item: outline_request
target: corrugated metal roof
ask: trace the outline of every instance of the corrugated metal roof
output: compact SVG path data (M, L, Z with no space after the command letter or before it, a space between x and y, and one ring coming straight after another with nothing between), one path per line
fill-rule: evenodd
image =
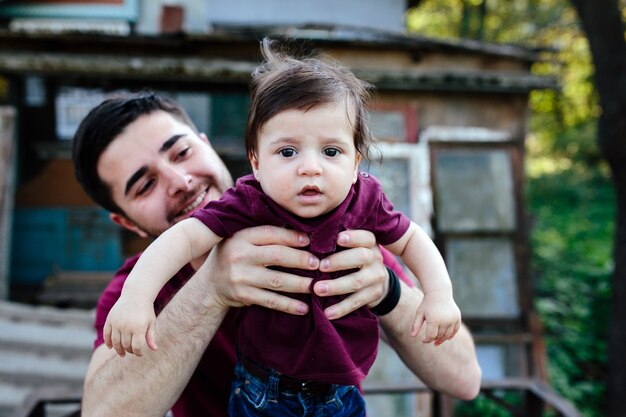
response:
M422 56L434 51L450 55L485 56L498 60L523 62L524 67L539 59L538 53L530 49L508 45L497 45L465 40L455 41L434 40L428 38L360 28L312 25L297 26L222 26L207 34L188 34L153 36L116 36L78 32L58 34L40 33L19 33L0 30L0 74L13 74L72 75L89 78L97 77L114 79L225 83L245 86L259 58L258 40L266 36L273 38L294 41L305 48L342 48L346 50L389 50L407 52L412 56ZM516 93L545 88L557 88L556 80L532 75L528 72L484 71L470 70L461 66L434 70L418 69L382 70L351 68L361 77L371 82L379 89L411 91L463 91Z
M293 25L260 25L256 26L226 25L217 25L213 27L213 32L207 36L246 37L252 37L257 39L263 36L313 41L319 43L348 43L353 46L374 46L385 49L390 48L453 51L499 56L531 62L538 61L540 57L536 48L512 45L489 43L466 39L451 40L431 38L407 32L403 34L395 32L358 27L310 24L297 26Z

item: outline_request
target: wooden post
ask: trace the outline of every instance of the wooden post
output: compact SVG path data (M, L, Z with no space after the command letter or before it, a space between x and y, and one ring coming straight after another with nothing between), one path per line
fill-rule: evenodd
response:
M14 160L13 156L14 148L14 138L13 138L15 115L15 110L11 107L0 107L0 300L8 299L9 293L9 274L11 239L11 226L13 206L14 182Z

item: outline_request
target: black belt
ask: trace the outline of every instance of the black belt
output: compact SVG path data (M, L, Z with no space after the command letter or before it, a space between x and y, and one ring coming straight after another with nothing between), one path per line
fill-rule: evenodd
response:
M316 395L322 395L328 393L332 385L314 381L304 381L282 375L279 378L279 389L281 390L299 393L304 393ZM244 368L252 375L267 383L269 380L270 372L261 367L249 359L242 355L240 355L240 360Z

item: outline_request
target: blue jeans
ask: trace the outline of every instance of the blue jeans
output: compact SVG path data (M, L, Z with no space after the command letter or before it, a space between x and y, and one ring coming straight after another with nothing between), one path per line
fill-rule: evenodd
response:
M231 417L264 416L295 417L365 417L365 401L356 386L332 385L326 394L314 394L303 392L294 392L279 390L280 374L269 369L269 381L264 381L250 374L241 364L237 362L228 408L228 412Z

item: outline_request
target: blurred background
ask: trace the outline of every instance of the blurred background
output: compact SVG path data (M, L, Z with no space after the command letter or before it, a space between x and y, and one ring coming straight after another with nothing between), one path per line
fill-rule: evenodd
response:
M381 158L362 168L378 175L393 203L429 232L446 260L464 318L474 335L483 372L483 388L477 400L463 403L426 390L385 345L364 387L370 416L626 416L626 360L620 349L626 342L626 327L618 320L626 316L626 202L626 44L624 40L625 0L383 0L375 1L131 0L0 0L0 415L65 415L75 412L93 340L92 315L100 291L124 260L149 243L119 229L82 191L74 178L70 159L71 139L82 117L106 96L119 91L155 90L180 102L226 162L234 178L250 171L242 140L249 103L247 85L251 71L260 61L259 40L266 36L277 39L295 54L321 53L338 60L377 89L370 122Z

